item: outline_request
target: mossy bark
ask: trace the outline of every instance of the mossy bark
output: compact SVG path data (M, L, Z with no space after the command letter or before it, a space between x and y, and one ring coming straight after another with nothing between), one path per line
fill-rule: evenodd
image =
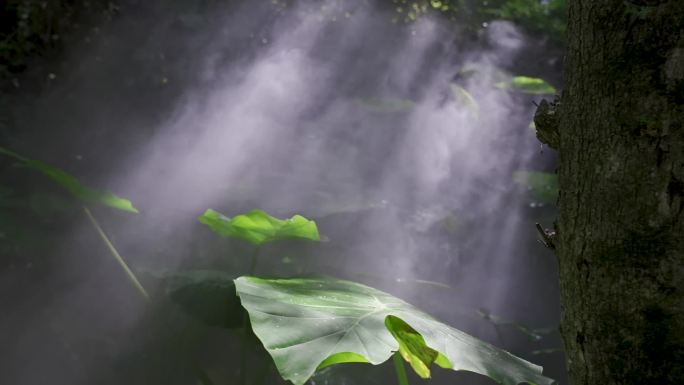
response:
M683 384L684 375L684 0L569 0L565 88L555 111L558 127L546 127L542 138L555 138L552 143L559 153L559 215L554 243L559 261L562 298L561 330L564 340L571 380L574 385Z

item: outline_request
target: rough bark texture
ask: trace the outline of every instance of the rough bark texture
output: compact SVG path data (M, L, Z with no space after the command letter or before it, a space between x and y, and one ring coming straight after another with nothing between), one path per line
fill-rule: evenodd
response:
M557 148L559 154L560 212L554 241L559 260L562 297L561 331L564 339L571 379L573 385L650 384L684 384L684 0L569 0L568 50L566 60L566 85L560 101L551 109L557 116L557 127L547 124L540 136Z

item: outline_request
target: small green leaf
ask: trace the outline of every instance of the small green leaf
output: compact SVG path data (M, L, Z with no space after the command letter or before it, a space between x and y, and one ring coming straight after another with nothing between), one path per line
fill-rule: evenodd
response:
M534 171L517 171L513 173L512 178L514 182L529 189L535 198L544 203L551 204L555 204L558 194L558 178L556 174Z
M540 385L552 384L552 380L542 376L541 368L440 322L409 304L384 292L357 283L329 278L268 279L244 276L235 280L236 289L243 307L247 310L253 330L273 359L282 377L298 385L304 384L314 373L317 368L335 363L366 361L374 365L384 362L400 349L400 343L387 328L392 327L402 343L410 342L409 352L422 358L428 351L428 360L442 367L477 372L506 385L515 385L524 382ZM402 321L391 320L388 327L385 320L390 315ZM426 347L435 352L430 354Z
M515 76L509 80L496 83L495 86L501 89L509 89L523 93L534 94L555 94L557 90L543 79L524 76Z
M239 238L247 241L255 245L259 245L278 240L295 238L319 241L320 237L315 222L299 215L284 220L273 217L261 210L257 209L252 210L248 213L229 218L209 208L203 215L199 217L199 221L221 236Z
M491 314L487 309L481 308L476 311L480 317L489 322L495 327L503 327L501 326L511 327L516 329L525 335L531 340L536 342L542 339L546 335L556 332L558 328L543 328L535 329L516 322L503 319L501 317Z
M110 192L91 189L81 184L77 178L58 168L37 160L30 159L17 154L9 150L0 147L0 153L18 160L22 166L27 167L40 172L60 185L77 198L87 203L97 203L124 211L138 213L138 210L132 205L131 201L120 197Z
M385 318L385 325L390 332L397 341L399 345L399 352L405 361L409 363L414 370L421 378L426 379L430 378L430 366L437 358L439 353L426 345L424 338L418 332L400 318L390 315Z

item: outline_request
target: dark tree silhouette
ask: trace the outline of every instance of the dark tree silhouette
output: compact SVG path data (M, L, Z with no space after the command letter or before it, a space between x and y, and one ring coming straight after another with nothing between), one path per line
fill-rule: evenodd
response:
M559 261L562 298L562 328L571 380L574 385L682 384L684 378L684 1L570 0L568 6L568 47L565 65L565 88L559 101L541 104L536 117L540 140L557 149L559 156L559 216L553 241Z

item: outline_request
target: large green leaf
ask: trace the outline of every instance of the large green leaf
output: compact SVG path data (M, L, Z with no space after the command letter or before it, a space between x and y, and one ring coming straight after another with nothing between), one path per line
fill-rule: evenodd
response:
M227 217L212 209L208 209L203 215L199 217L199 221L221 236L239 238L256 245L283 239L291 239L295 238L319 241L320 237L315 222L299 215L284 220L273 217L261 210L257 209L252 210L245 214L238 215L232 218Z
M29 159L4 148L0 147L0 153L13 158L19 161L21 165L32 169L42 173L60 185L76 197L81 200L87 203L97 203L124 211L136 213L139 211L132 205L131 201L120 197L110 192L92 189L81 184L77 178L58 168L37 160Z
M399 348L399 344L385 325L385 320L389 315L398 318L411 328L403 327L403 332L411 334L410 329L421 335L426 346L438 353L444 359L434 358L440 366L480 373L506 385L516 385L522 382L541 385L554 382L543 376L541 367L532 364L440 322L409 304L384 292L356 283L328 278L267 279L252 277L240 277L234 282L243 307L248 311L253 329L273 359L282 377L298 385L303 384L319 367L334 363L366 361L376 365L385 361ZM414 338L415 346L420 347L420 341Z
M555 94L557 90L543 79L524 76L515 76L509 80L496 83L495 86L501 89L509 89L523 93L534 94Z

